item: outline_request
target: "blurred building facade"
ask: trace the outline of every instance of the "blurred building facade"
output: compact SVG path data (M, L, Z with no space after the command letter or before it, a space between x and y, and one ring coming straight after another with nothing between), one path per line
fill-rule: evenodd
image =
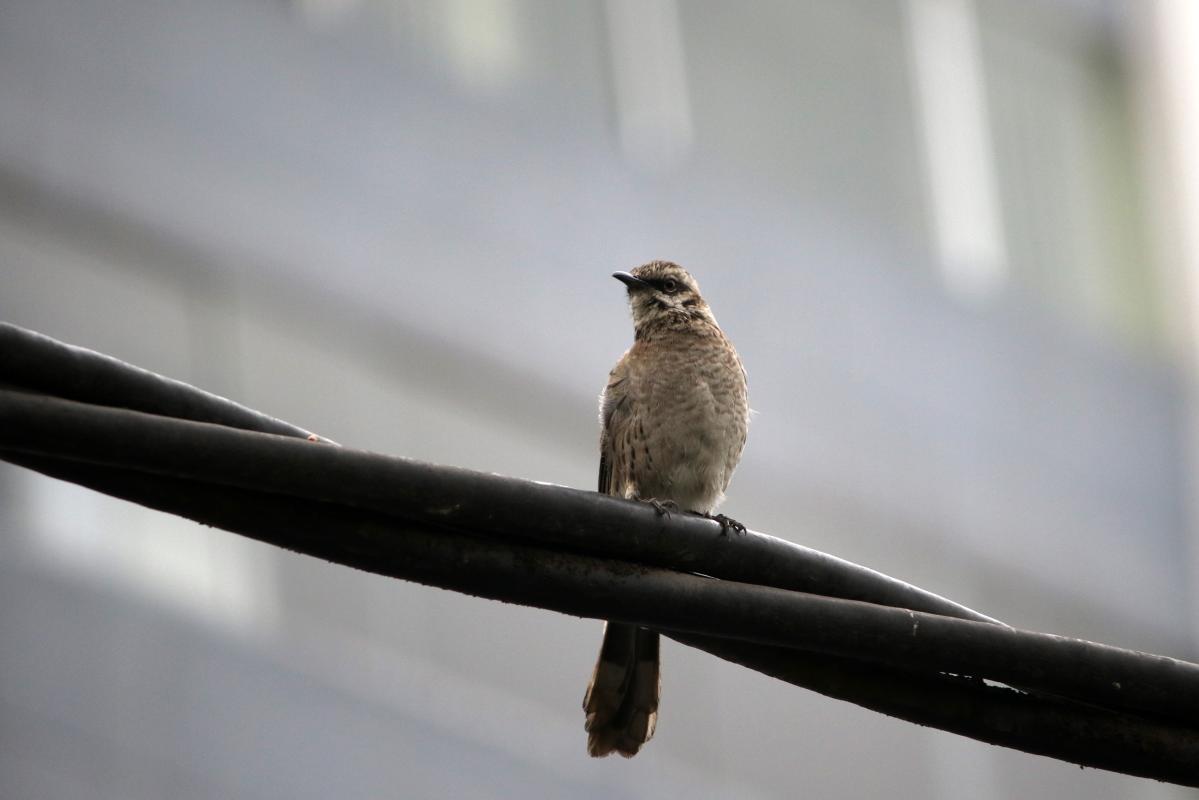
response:
M1177 4L1055 0L831 0L759 3L508 0L304 0L296 2L14 0L0 8L0 318L178 377L360 448L588 488L596 471L595 395L632 333L613 271L663 256L690 266L746 361L756 419L725 510L756 528L878 568L1021 626L1191 658L1197 655L1191 323L1187 183L1171 184L1188 111L1160 37ZM598 642L599 623L479 601L321 564L5 467L0 478L0 797L857 797L1160 797L1181 794L1159 784L1079 769L888 720L668 644L658 737L632 762L587 759L579 703Z

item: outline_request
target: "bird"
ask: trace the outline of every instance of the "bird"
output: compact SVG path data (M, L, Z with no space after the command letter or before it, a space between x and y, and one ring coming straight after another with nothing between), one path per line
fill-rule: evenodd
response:
M675 262L657 260L612 276L625 284L634 327L634 342L611 371L600 399L600 458L598 490L609 495L650 502L664 515L672 509L696 513L720 522L723 536L731 529L744 533L745 527L726 516L713 514L722 500L745 446L749 415L746 372L733 345L721 329L692 275ZM660 634L632 624L606 622L600 650L583 702L589 754L595 758L615 753L631 758L653 735L657 721L660 691Z

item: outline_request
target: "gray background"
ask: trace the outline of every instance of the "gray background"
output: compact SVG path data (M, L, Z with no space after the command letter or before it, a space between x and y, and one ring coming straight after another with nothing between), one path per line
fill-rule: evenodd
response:
M655 257L688 265L748 366L754 416L748 449L723 509L756 528L869 565L1025 627L1193 658L1188 362L1170 338L1170 281L1152 240L1134 67L1137 3L965 1L976 28L1004 265L1002 283L978 297L954 291L941 264L912 60L908 1L604 3L531 0L236 2L229 0L13 0L0 4L0 317L194 383L359 448L587 488L595 482L598 389L632 335L621 287L607 276ZM1183 791L990 747L837 704L667 642L662 713L655 741L633 761L587 759L579 703L599 639L599 623L466 598L307 560L4 466L0 477L0 798L403 797L1171 797ZM625 135L632 112L619 80L628 70L660 90L648 148ZM629 53L617 19L631 9L652 47ZM653 67L671 52L663 33L677 36L682 73ZM687 96L681 124L668 111L680 85Z

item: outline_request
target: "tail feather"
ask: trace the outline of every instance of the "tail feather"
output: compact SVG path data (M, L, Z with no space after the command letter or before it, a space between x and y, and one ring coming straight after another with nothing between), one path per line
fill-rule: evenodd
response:
M625 757L632 757L653 735L656 723L660 689L659 633L634 626L610 622L606 627L598 659L584 699L589 755L600 757L616 752Z

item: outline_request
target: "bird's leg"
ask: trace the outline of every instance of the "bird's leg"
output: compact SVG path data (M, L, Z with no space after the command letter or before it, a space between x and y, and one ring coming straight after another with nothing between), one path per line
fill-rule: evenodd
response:
M727 536L730 529L739 535L744 535L747 530L746 526L742 523L723 514L719 514L713 515L708 512L702 515L708 519L715 521L721 526L721 536Z
M659 516L664 516L669 518L671 512L677 512L681 510L677 503L671 500L660 501L655 498L651 498L645 501L652 505Z

